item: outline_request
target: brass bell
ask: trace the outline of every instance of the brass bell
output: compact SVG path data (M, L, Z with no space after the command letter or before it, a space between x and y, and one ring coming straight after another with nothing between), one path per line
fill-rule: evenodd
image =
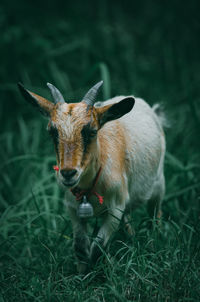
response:
M79 206L77 212L78 217L82 218L86 218L94 216L93 215L93 209L92 205L88 202L86 196L83 196L83 200L81 204Z

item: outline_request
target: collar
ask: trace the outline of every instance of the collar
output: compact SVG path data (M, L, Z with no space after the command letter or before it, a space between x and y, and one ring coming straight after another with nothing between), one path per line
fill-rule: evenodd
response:
M83 190L78 187L78 186L70 190L73 195L75 196L77 201L82 201L84 194L88 199L91 195L95 195L98 199L99 203L102 204L103 202L103 196L99 195L95 190L95 188L98 182L102 171L102 167L100 167L94 180L91 188L87 190Z

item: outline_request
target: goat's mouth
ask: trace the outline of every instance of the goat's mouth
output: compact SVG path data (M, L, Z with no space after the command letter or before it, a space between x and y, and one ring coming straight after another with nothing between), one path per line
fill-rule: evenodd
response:
M75 187L78 183L79 179L75 180L66 181L68 180L62 180L62 184L66 187L71 188Z

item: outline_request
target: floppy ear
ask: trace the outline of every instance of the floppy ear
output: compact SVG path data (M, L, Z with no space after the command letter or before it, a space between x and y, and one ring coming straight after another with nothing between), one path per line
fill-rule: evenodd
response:
M18 86L21 93L26 100L33 105L38 108L41 113L46 116L50 116L50 112L51 112L54 106L54 104L42 97L24 88L24 86L20 83L18 83Z
M96 109L100 125L101 128L105 123L117 119L123 116L131 111L135 103L135 99L132 97L127 97L123 99L120 102L109 105L107 105L103 107L98 107L94 109Z

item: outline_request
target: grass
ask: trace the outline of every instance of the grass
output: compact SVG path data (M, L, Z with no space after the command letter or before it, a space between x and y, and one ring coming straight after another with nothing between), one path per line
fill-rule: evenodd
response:
M43 4L33 5L21 0L21 6L17 3L5 3L0 5L0 16L2 33L0 54L2 58L0 73L2 80L0 86L1 99L0 108L1 125L0 146L1 163L0 202L0 301L151 301L166 302L199 301L200 293L200 240L200 205L199 201L200 181L200 155L199 128L200 124L199 87L200 75L198 1L182 2L182 11L178 0L168 4L162 4L157 1L145 1L141 4L128 1L127 8L116 1L114 5L103 0L90 6L90 2L71 4L62 3L62 9L52 0L44 10ZM23 101L16 88L16 83L20 80L30 89L50 99L50 95L45 85L47 81L52 82L62 91L67 100L78 100L83 96L87 89L100 79L104 79L104 87L99 99L121 94L132 94L143 97L150 103L162 102L171 127L166 129L167 147L165 170L167 190L163 205L163 217L162 224L159 228L153 218L151 229L149 225L150 219L144 206L140 208L131 215L131 223L136 231L132 241L124 232L122 224L110 243L109 250L105 256L89 274L84 277L77 275L72 245L72 229L64 203L63 193L57 185L52 167L56 163L52 144L45 130L47 121L42 119L36 111Z
M16 156L3 165L5 170L15 166L16 174L13 179L7 175L3 182L10 200L2 199L5 209L1 217L1 262L1 301L11 301L15 300L24 301L176 301L198 301L199 293L199 228L199 206L196 199L197 191L190 176L191 170L169 153L166 159L166 170L177 169L168 185L171 193L167 194L163 205L164 215L162 226L158 227L155 220L150 230L148 226L149 219L145 208L140 208L132 215L135 234L132 242L123 232L122 227L111 243L105 262L100 262L91 273L83 277L77 275L72 248L72 232L70 222L63 203L63 199L50 168L54 164L54 159L51 155L44 158L39 156ZM38 122L32 133L34 138L40 132L42 122ZM179 182L184 177L186 185L183 190ZM40 143L40 149L47 148L47 142ZM27 140L21 131L19 132L22 141ZM11 188L15 184L15 190L10 192ZM31 149L32 145L26 147Z

